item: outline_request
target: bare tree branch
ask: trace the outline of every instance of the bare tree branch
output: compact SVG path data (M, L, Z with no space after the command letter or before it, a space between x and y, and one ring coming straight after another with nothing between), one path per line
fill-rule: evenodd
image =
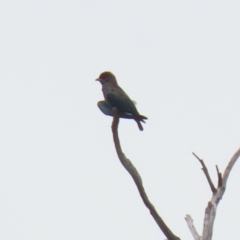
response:
M203 227L202 236L199 235L193 223L193 221L190 215L186 215L185 219L191 232L194 239L197 240L211 240L213 233L213 228L216 215L217 207L224 194L226 188L226 184L230 173L233 167L240 155L240 147L233 156L227 166L225 170L223 175L219 170L216 164L216 168L218 179L218 184L217 189L214 185L212 181L207 168L203 160L201 159L194 153L193 154L199 161L202 166L202 169L206 177L212 192L212 197L207 206L205 212ZM145 205L149 210L153 218L167 238L169 240L180 240L180 238L174 235L162 219L157 212L155 208L149 200L147 195L144 189L141 177L137 170L128 158L127 159L122 151L118 135L118 131L119 117L117 114L117 110L114 109L113 112L114 118L113 116L112 129L114 142L117 154L120 161L125 168L129 173L133 179L138 189L140 195Z
M222 182L223 178L222 180L222 174L219 170L218 166L216 164L216 168L218 179L218 187L221 187L222 186Z
M201 240L211 240L212 238L213 231L213 227L216 215L217 207L224 194L226 187L226 185L230 172L240 155L240 147L233 156L227 166L224 172L223 177L217 166L216 167L218 178L218 187L215 192L213 192L211 200L209 201L207 206L205 210L205 214L203 228L202 236ZM201 159L200 163L205 166L204 162ZM206 172L204 170L204 172L206 176ZM200 159L197 156L198 160Z
M230 172L231 171L233 167L240 155L240 147L235 154L233 156L227 166L224 172L223 177L223 185L224 183L226 187L226 183L228 179Z
M158 214L155 208L151 203L148 198L143 186L142 180L137 170L128 158L126 158L126 157L122 151L119 138L118 135L118 130L119 118L116 111L114 111L114 115L112 125L112 129L114 142L117 154L120 161L124 167L129 173L133 179L138 189L140 195L145 205L149 210L155 221L158 225L167 238L169 240L180 240L180 238L174 235L162 219Z
M216 191L216 189L212 181L207 168L203 160L201 159L193 152L192 154L198 159L202 166L202 169L206 177L212 191L214 194Z
M195 240L201 240L201 238L196 229L193 223L193 220L190 215L187 214L185 218L186 221L191 232L194 239Z

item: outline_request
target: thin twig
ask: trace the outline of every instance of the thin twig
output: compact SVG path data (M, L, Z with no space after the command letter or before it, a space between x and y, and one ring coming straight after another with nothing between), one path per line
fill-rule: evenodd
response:
M216 168L218 179L218 187L221 187L222 186L222 182L223 178L222 180L222 174L219 170L218 166L216 164Z
M230 172L231 171L233 167L240 155L240 147L235 154L233 156L228 164L228 165L225 170L223 176L223 183L226 185L227 180L229 176Z
M196 229L193 223L193 220L190 215L187 214L185 218L186 221L191 232L194 239L195 240L201 240L201 238Z
M205 175L210 186L212 192L215 193L216 191L216 189L212 181L207 168L203 160L201 159L193 152L192 154L198 159L202 166L202 169Z
M119 118L117 115L116 110L114 114L112 125L112 129L114 142L117 154L120 161L125 168L129 173L133 179L137 187L141 197L145 205L149 210L155 221L158 225L159 227L167 238L169 240L180 240L180 238L174 235L162 219L157 212L155 208L149 200L143 186L142 180L137 170L128 158L126 158L126 157L122 151L119 138L118 135L118 130Z

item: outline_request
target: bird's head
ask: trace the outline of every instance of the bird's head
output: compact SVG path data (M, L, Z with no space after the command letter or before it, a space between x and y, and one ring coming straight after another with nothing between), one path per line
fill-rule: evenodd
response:
M95 80L98 81L103 85L107 83L111 83L112 84L117 85L117 81L115 76L110 72L102 72L104 73L99 74L101 75Z

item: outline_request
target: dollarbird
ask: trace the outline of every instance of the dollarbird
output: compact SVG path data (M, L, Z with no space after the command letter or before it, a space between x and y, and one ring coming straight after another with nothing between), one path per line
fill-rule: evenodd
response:
M141 122L145 122L144 120L148 119L148 118L142 115L140 115L134 103L124 91L118 84L115 76L110 72L104 72L100 74L100 76L95 80L98 81L102 84L102 91L106 102L102 106L104 106L105 112L108 112L107 116L108 115L113 115L109 109L108 105L111 109L116 108L118 112L120 117L122 116L126 118L134 119L138 125L138 127L142 132L143 128ZM102 110L100 107L98 104L99 108Z

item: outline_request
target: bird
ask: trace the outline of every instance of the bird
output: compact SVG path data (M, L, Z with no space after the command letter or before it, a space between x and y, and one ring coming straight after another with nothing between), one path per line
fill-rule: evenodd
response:
M143 131L143 128L141 122L145 122L144 120L148 119L146 116L140 115L134 103L130 98L118 84L115 76L113 73L106 71L107 72L102 72L98 78L95 80L98 81L102 84L102 90L105 100L106 101L108 105L110 105L112 109L115 108L117 109L120 115L125 115L135 120L138 126L139 130Z

